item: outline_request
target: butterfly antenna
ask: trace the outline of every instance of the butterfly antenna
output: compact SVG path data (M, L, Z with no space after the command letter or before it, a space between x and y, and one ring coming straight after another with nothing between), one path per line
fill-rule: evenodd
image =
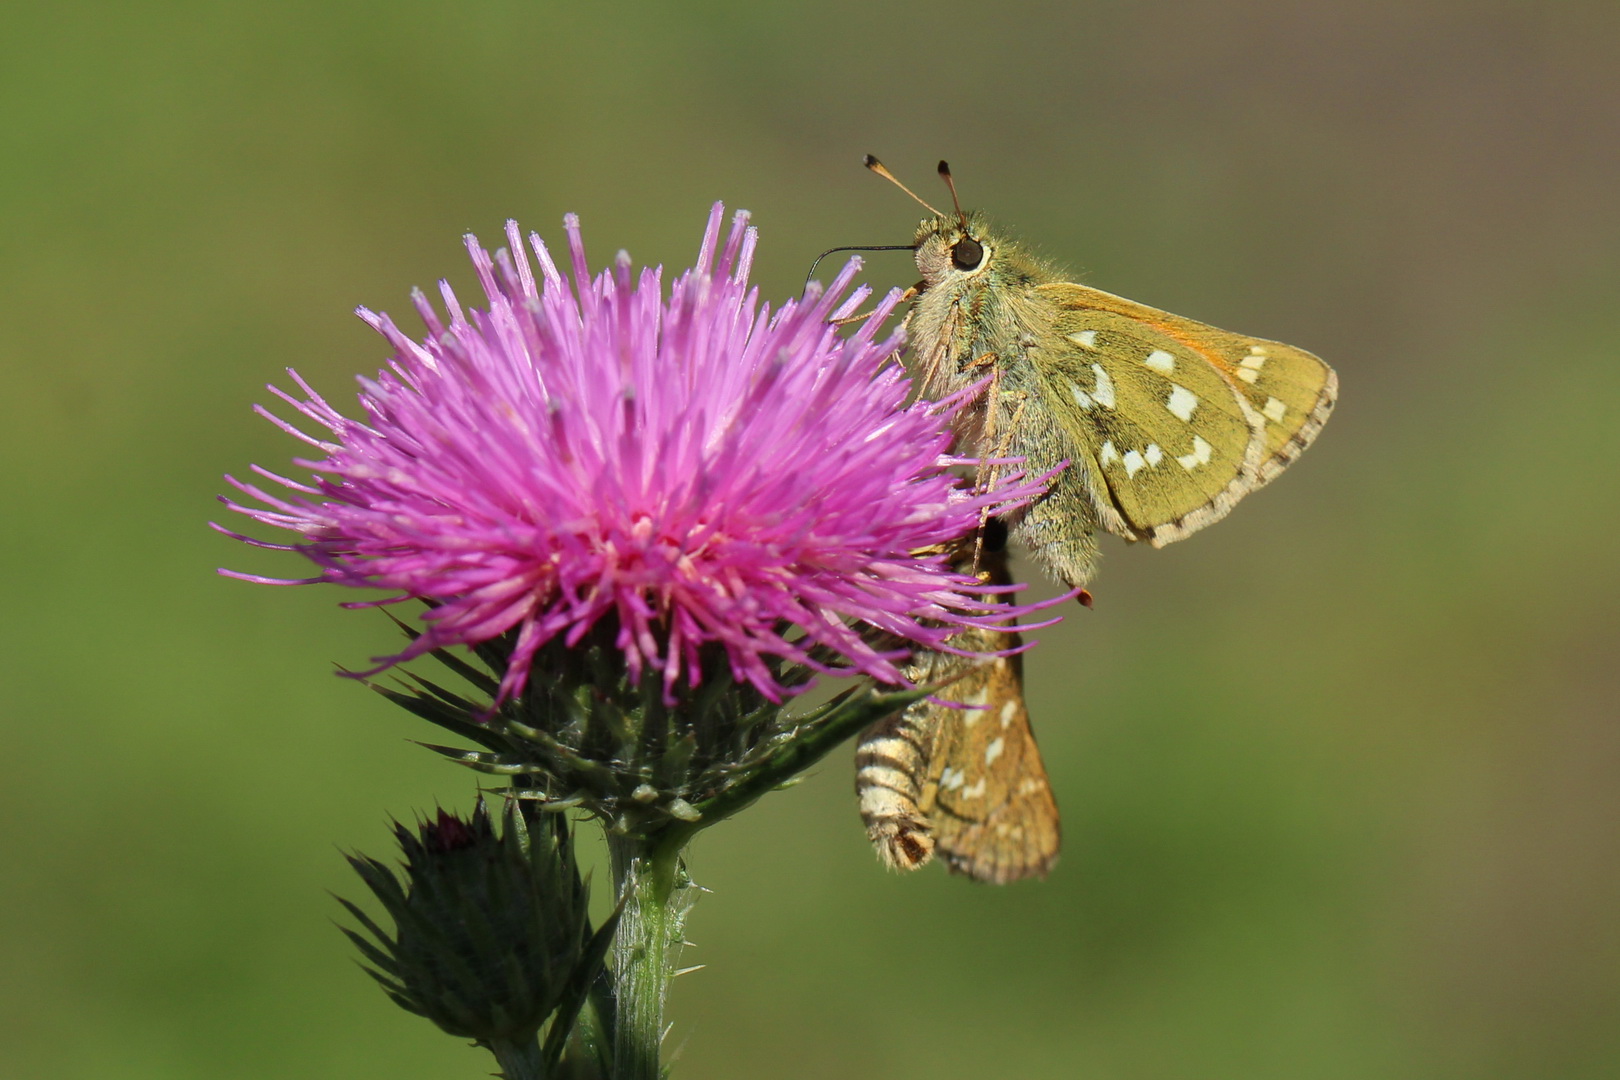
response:
M946 216L924 200L900 181L874 156L867 154L862 161L865 167L894 184L937 217L943 218Z
M816 257L807 275L806 284L814 275L817 267L821 261L829 255L840 252L869 252L899 250L915 251L918 246L914 244L902 245L843 246L829 249Z
M959 219L965 228L967 224L967 218L960 203L949 166L945 160L941 160L938 164L938 172L950 191L955 209Z

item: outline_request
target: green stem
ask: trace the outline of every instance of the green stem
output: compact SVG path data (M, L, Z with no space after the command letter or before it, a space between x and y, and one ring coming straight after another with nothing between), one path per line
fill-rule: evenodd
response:
M501 1070L501 1076L508 1080L545 1080L546 1075L541 1050L537 1036L521 1042L502 1040L493 1040L486 1044L496 1058Z
M689 889L681 879L679 850L658 849L645 838L610 834L608 844L616 893L623 907L613 943L612 968L615 987L614 1063L613 1080L660 1080L660 1046L664 1029L664 1007L690 901Z

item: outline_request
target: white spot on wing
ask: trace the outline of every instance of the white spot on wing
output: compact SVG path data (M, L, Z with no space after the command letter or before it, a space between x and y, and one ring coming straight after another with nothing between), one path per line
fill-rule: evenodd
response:
M1163 450L1155 443L1150 443L1146 448L1144 452L1144 457L1148 465L1153 466L1158 466L1163 459Z
M961 796L964 798L976 798L980 797L985 793L986 787L986 779L982 777L975 784L961 789Z
M1133 449L1125 453L1123 461L1128 477L1133 477L1135 473L1145 466L1145 461L1141 453Z
M1091 397L1075 383L1071 380L1066 380L1074 400L1081 408L1089 409L1093 406L1093 401Z
M1166 408L1175 416L1184 422L1190 421L1191 416L1199 401L1195 394L1178 384L1173 384L1166 402Z
M1096 346L1096 330L1085 330L1067 335L1068 339L1081 346L1088 349L1094 349Z
M1184 469L1191 470L1201 465L1208 464L1212 455L1212 446L1196 434L1193 439L1193 451L1186 455L1178 456L1176 460Z
M999 715L1000 724L1004 729L1010 725L1017 711L1017 702L1009 700L1002 705Z
M962 726L970 727L977 723L984 711L983 707L987 704L985 687L980 687L971 693L962 696L959 703L963 706L962 713Z
M1107 440L1104 444L1100 452L1099 459L1099 463L1105 466L1115 460L1119 460L1119 455L1111 440Z
M985 763L988 767L1002 754L1005 748L1005 742L1004 738L997 736L986 748L984 752Z
M1261 412L1269 419L1274 422L1280 422L1286 411L1285 403L1274 397L1269 397Z
M1173 355L1163 350L1155 349L1147 355L1143 362L1146 366L1168 374L1174 370L1175 363Z
M1097 381L1093 396L1096 402L1110 409L1115 407L1116 401L1113 383L1107 373L1101 365L1093 363L1091 366L1097 377Z
M1247 383L1252 384L1257 382L1259 375L1258 371L1252 368L1245 367L1239 369L1236 373L1239 378Z
M941 774L940 784L943 789L953 791L962 787L966 774L947 765Z

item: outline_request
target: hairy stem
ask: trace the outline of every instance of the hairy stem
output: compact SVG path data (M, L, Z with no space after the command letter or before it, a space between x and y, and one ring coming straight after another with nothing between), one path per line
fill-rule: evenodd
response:
M623 906L612 949L612 971L615 989L614 1080L657 1080L660 1076L660 1046L664 1030L664 1008L692 892L680 867L679 850L659 849L645 838L611 834L608 843L616 894Z

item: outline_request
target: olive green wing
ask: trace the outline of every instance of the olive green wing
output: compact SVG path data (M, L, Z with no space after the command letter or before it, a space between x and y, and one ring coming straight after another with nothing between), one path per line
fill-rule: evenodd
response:
M1034 290L1050 307L1054 328L1031 353L1049 408L1089 460L1084 463L1100 479L1117 516L1100 507L1099 520L1124 536L1164 546L1224 517L1241 498L1282 471L1320 431L1336 395L1336 378L1321 360L1293 347L1241 336L1078 285L1057 282Z

